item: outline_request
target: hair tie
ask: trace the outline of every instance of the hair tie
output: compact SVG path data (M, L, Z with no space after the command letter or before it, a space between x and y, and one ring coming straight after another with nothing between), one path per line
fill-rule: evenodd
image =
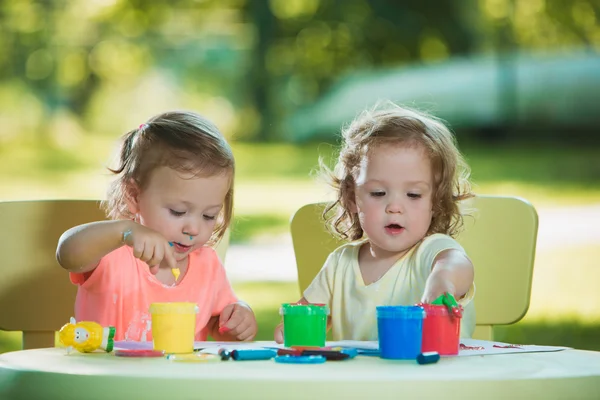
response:
M143 123L138 126L138 130L144 130L148 125L147 123Z

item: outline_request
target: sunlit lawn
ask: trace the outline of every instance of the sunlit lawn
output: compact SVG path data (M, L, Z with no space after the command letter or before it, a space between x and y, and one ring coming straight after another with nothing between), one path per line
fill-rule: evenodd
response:
M546 250L537 254L530 311L523 321L514 326L496 328L497 339L510 342L561 345L600 350L600 292L597 288L600 272L593 260L600 260L600 246L583 246ZM233 227L232 242L247 242L266 235L276 239L287 233L289 217L300 205L329 198L329 191L325 185L309 176L314 169L319 153L329 158L332 148L328 145L265 145L237 144L233 148L237 159L236 204L236 219ZM465 146L464 150L472 167L476 193L516 195L529 199L537 208L586 204L600 204L600 164L597 157L597 149L559 149L542 147ZM103 198L108 177L102 166L114 146L111 140L92 137L82 139L70 149L46 149L36 144L12 147L0 146L0 200L52 198ZM236 283L235 288L240 297L249 302L255 309L259 324L258 339L271 340L274 326L279 322L278 309L280 303L298 300L299 293L295 283ZM0 332L0 352L18 348L20 341L19 334Z

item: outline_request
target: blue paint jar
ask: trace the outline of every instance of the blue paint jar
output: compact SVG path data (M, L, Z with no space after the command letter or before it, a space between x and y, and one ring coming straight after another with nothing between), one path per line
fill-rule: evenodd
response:
M410 359L415 360L421 352L423 319L425 318L425 312L423 308L419 306L376 306L378 325L379 347L381 358L390 359Z

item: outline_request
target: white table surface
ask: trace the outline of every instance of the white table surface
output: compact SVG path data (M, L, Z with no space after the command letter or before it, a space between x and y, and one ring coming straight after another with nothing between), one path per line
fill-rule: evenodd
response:
M436 364L422 366L413 361L384 360L377 357L361 356L345 361L331 361L317 365L280 364L273 361L223 361L203 363L179 363L160 358L126 358L102 353L66 355L64 349L52 348L11 352L0 355L0 399L158 399L165 400L188 399L308 399L363 398L367 399L406 398L479 398L576 399L581 398L600 399L600 352L569 350L554 352L443 358Z

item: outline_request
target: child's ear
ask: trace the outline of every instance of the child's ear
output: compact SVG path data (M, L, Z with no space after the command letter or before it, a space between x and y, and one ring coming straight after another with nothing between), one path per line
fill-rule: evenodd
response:
M125 185L124 189L125 195L125 200L129 211L132 215L136 215L139 211L139 204L138 199L140 192L139 188L136 182L131 178Z

